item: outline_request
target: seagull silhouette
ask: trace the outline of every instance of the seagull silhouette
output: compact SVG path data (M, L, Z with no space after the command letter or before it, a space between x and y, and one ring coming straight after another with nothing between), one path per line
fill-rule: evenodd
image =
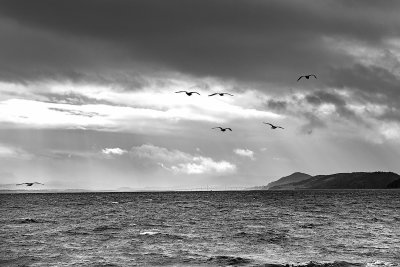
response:
M284 129L283 127L272 125L274 124L264 122L263 123L271 126L271 129L275 129L279 128Z
M27 186L31 186L35 184L39 184L44 185L43 183L35 182L30 183L26 182L27 183L15 184L18 185L24 185L25 184Z
M229 128L215 127L211 128L213 129L217 129L218 128L223 132L225 132L227 130L233 131L231 130L233 129Z
M316 75L312 74L308 74L310 75L304 75L300 76L297 80L298 82L301 78L305 77L303 78L309 79L311 76L315 78L316 79L317 79Z
M218 95L221 96L227 95L234 96L232 94L228 93L214 93L209 95L210 96Z
M193 91L192 92L186 91L178 91L174 93L183 93L183 92L187 94L189 96L193 95L191 94L196 94L201 95L197 92Z

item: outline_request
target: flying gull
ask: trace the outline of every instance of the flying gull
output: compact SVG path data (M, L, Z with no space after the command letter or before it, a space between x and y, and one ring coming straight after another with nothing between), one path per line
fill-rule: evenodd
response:
M199 93L194 91L190 92L186 91L178 91L174 93L185 93L189 96L193 95L191 94L196 94L201 95Z
M264 122L263 123L271 126L271 129L275 129L279 128L284 129L283 127L272 125L274 124Z
M218 95L221 96L227 95L234 96L232 94L228 93L214 93L209 95L210 96Z
M313 78L317 79L316 75L312 74L308 74L310 75L304 75L300 76L297 80L298 82L301 78L305 77L303 78L309 79L311 77L315 77Z
M43 183L35 182L24 182L26 183L16 184L17 185L24 185L25 184L27 186L31 186L35 184L45 185Z
M232 131L232 129L230 128L214 127L211 129L217 129L218 128L223 132L225 132L227 130Z

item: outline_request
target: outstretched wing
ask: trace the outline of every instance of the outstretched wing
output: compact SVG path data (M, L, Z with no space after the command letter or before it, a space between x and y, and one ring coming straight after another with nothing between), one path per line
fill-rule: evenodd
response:
M196 94L200 95L200 93L194 91L189 93Z
M296 80L298 81L302 78L306 76L301 76Z
M233 94L227 93L222 93L224 94L232 96L235 96Z
M185 91L178 91L174 93L184 93L182 92L187 93L186 91Z
M218 128L222 130L222 127L214 127L211 129L218 129Z
M208 95L209 96L213 96L218 94L219 93L215 93Z
M270 123L263 122L263 123L271 126L271 127L274 126Z
M230 128L224 128L231 131L233 130Z
M277 126L275 127L279 128L284 129L283 127Z
M313 74L309 76L313 76L316 80L317 79L316 75Z
M18 185L24 185L26 183L22 183L20 184L15 184Z
M33 183L36 184L45 185L43 183L35 182Z

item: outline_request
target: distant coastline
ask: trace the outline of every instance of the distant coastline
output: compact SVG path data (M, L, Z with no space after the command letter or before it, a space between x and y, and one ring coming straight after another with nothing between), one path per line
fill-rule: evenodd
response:
M400 175L392 172L381 172L362 172L340 173L325 175L318 175L312 176L308 174L297 172L279 179L264 186L252 187L251 190L299 190L322 189L396 189L400 188Z
M281 178L266 185L251 187L236 187L228 188L220 187L216 188L212 187L196 188L137 188L123 187L111 190L72 189L18 189L10 188L9 185L0 185L0 194L36 193L70 193L121 192L175 192L226 191L281 190L358 190L367 189L371 190L376 189L400 189L400 175L392 172L381 172L362 172L340 173L325 175L317 175L313 176L305 173L297 172Z

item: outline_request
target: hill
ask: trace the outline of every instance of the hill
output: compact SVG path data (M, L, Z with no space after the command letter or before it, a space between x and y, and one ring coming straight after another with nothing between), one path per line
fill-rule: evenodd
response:
M400 181L400 177L398 174L391 172L354 172L352 173L341 173L326 175L321 175L313 176L307 179L300 181L277 185L270 187L269 190L285 190L308 189L379 189L394 188L396 184L390 185L399 179ZM394 186L389 188L389 185Z
M296 172L292 174L281 178L279 180L272 182L265 186L259 186L251 188L249 189L256 190L267 190L273 187L278 186L284 185L292 183L298 182L311 178L312 176L308 174L299 172Z
M398 179L394 181L387 185L389 186L386 187L390 188L394 188L392 189L399 188L400 188L400 179Z

